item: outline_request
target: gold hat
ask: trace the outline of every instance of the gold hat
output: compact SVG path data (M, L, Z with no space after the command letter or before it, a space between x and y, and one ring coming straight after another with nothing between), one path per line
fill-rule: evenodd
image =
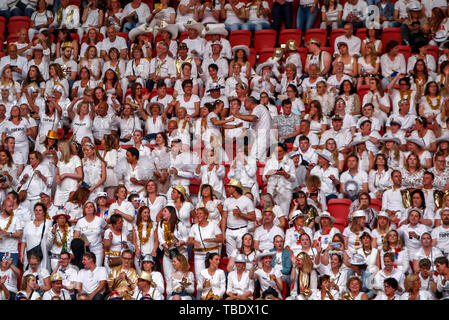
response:
M230 186L242 189L243 188L241 182L239 180L235 179L231 179L227 185L226 183L226 186Z
M280 61L278 60L282 59L283 53L284 53L282 48L275 48L275 50L273 54L272 60L276 61Z
M315 45L320 46L321 44L321 43L318 39L314 38L311 38L308 42L307 44L317 44Z
M297 44L296 40L290 39L292 40L288 40L286 44L288 49L291 51L297 51Z
M274 213L273 209L270 207L268 207L264 209L263 212L270 212Z
M186 190L185 187L179 184L180 185L178 185L172 188L174 189L181 193L185 198L186 194Z
M62 281L63 279L59 273L54 273L51 277L51 282L58 281Z
M63 49L67 48L68 47L72 48L73 47L71 42L67 41L65 43L64 41L61 47Z
M138 279L142 279L146 281L150 282L154 281L152 279L152 277L150 273L146 271L142 271L140 275L139 274Z
M58 135L56 131L52 130L49 130L47 136L47 138L56 140L58 139Z

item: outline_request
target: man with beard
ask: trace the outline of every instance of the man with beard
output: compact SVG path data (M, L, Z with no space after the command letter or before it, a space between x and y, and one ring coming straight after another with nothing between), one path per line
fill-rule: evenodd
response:
M440 226L434 228L431 234L433 241L432 245L440 249L444 254L447 258L449 251L449 208L445 208L440 211L441 222Z

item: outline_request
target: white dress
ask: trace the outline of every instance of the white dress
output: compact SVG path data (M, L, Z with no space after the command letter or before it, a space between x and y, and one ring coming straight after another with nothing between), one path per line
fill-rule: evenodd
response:
M150 230L150 235L147 241L143 244L141 242L138 231L138 227L136 226L133 227L136 233L137 237L137 245L139 248L142 256L146 255L151 254L154 248L154 244L155 236L157 237L156 231L157 225L155 222L152 222L152 226ZM147 223L145 222L142 228L142 237L144 240L147 236Z
M85 182L91 187L97 184L101 177L101 172L102 164L101 159L97 158L93 161L87 158L83 158L83 164L84 182ZM103 185L99 185L96 189L92 190L90 196L89 195L89 200L94 200L98 192L102 192L103 190Z
M106 163L106 181L104 182L104 186L105 188L117 186L118 184L117 176L114 170L116 166L118 157L117 150L113 149L105 153L106 152L102 151L101 150L101 154Z
M89 116L90 115L85 115L83 119L81 120L79 115L77 113L74 118L72 123L73 133L78 143L81 143L82 138L86 137L86 136L90 138L92 142L94 140L92 131L92 127L93 121Z
M62 180L61 184L57 185L53 203L58 206L61 205L65 205L69 197L70 193L76 191L78 186L78 180L71 178L66 178ZM63 161L58 161L59 174L72 174L76 173L76 168L81 167L81 159L75 155L71 157L68 163L62 162Z

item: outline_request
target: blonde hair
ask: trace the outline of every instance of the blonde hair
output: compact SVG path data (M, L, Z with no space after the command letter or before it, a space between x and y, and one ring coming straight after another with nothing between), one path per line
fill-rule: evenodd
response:
M370 63L373 67L374 68L376 67L377 59L378 58L377 54L376 49L373 43L370 43L366 44L366 47L371 49L370 59Z
M397 247L402 251L404 246L399 234L396 230L390 230L386 235L384 238L382 246L382 250L385 252L387 252L390 250L390 246L388 238L392 232L395 232L397 236Z
M303 260L303 267L302 271L306 273L310 273L313 269L313 262L308 254L304 252L300 252L296 257L297 258L299 258Z
M68 140L63 140L58 143L59 150L61 154L59 160L64 163L68 163L70 160L73 154L72 155L71 142Z
M418 274L412 273L411 273L407 275L404 281L404 287L406 292L411 292L413 288L413 283L419 278Z

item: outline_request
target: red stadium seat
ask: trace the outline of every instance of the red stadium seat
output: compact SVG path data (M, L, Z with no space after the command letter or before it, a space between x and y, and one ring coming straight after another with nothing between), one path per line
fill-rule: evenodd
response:
M190 180L189 191L190 194L194 195L199 193L199 189L201 184L201 180L195 178L191 178Z
M239 45L244 45L250 47L251 41L251 31L247 30L235 30L230 33L229 38L230 46L233 47Z
M345 30L343 28L339 28L337 29L333 29L330 34L330 46L333 50L334 48L335 39L340 36L345 34ZM322 45L323 47L323 44Z
M5 32L6 28L6 18L2 16L0 16L0 33L2 36Z
M124 32L119 32L118 31L117 36L121 36L121 37L125 38L127 45L128 43L128 33Z
M276 31L274 30L268 29L270 30L262 30L256 31L254 36L253 43L255 50L260 53L263 48L272 48L275 46L276 38Z
M321 46L325 46L327 41L327 30L323 29L319 29L315 28L316 29L308 29L305 33L304 38L304 42L306 43L312 38L314 38L320 41L321 45Z
M272 57L275 50L275 48L264 48L260 51L259 56L259 61L258 59L259 64L263 63L271 57Z
M427 54L429 54L433 55L434 58L436 63L438 64L439 54L439 47L437 46L429 46L431 45L427 46Z
M399 48L399 52L403 54L405 61L406 63L411 55L411 48L410 46L406 46L400 45Z
M250 54L248 58L249 61L252 67L256 66L255 65L256 59L256 50L254 48L250 48Z
M369 89L369 85L361 85L357 92L359 96L361 103L363 100L364 95L368 93Z
M392 40L396 40L400 45L402 41L402 38L400 28L384 28L381 35L381 40L383 44L383 50L385 53L385 48L388 42Z
M280 31L279 36L279 44L284 44L289 40L296 40L297 46L298 48L301 44L302 30L298 29L284 29Z
M370 207L378 211L380 211L382 207L382 203L380 199L371 199Z
M320 48L324 51L330 52L329 53L331 56L332 57L334 52L334 48L332 47L322 47Z
M358 28L356 32L356 36L362 40L362 41L367 38L366 34L366 30L368 29L364 28Z
M10 34L9 36L8 34L7 40L7 44L15 42L18 40L18 35L16 34ZM3 38L2 39L3 41Z
M301 58L301 62L303 67L304 68L308 52L307 48L301 47L299 48L298 49L298 53L299 53Z
M17 34L18 30L22 28L29 29L30 23L30 18L26 16L13 16L15 17L10 17L7 27L8 27L8 34L11 35Z
M70 5L75 5L79 7L81 6L81 2L83 1L79 0L70 0Z
M72 33L70 34L72 39L77 41L79 45L80 43L80 41L78 33Z
M344 229L348 224L348 220L349 208L352 202L350 199L330 199L327 205L328 207L328 211L336 220L335 225L342 233Z

